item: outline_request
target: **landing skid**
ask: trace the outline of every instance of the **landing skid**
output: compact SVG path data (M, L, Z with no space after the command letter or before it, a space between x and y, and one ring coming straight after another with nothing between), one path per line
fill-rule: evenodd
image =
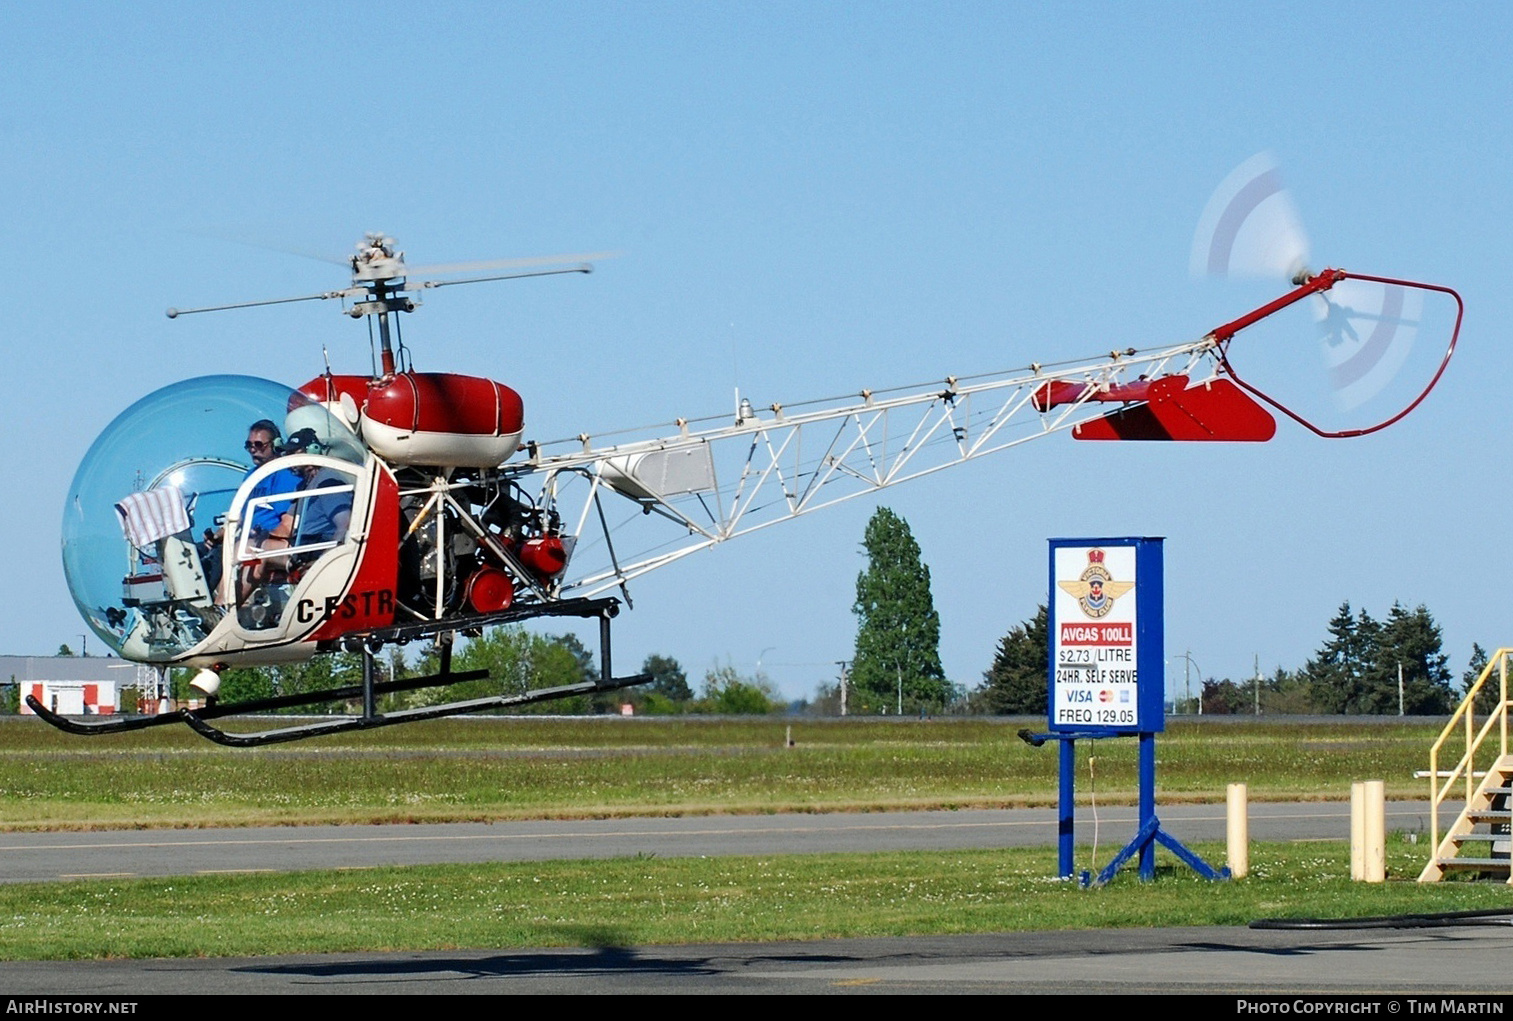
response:
M449 716L506 708L603 691L614 690L652 681L650 673L606 680L591 681L503 696L496 696L386 713L346 717L317 723L247 734L228 733L210 725L203 710L182 710L180 714L185 722L200 735L219 744L234 747L253 747L357 730L371 729ZM454 675L454 679L444 683L457 683L464 675ZM478 671L471 674L487 676L487 671Z
M231 703L214 703L197 710L184 709L151 716L134 716L100 722L81 722L54 713L30 694L25 700L35 714L56 728L70 734L92 736L138 730L186 721L190 712L203 721L239 715L273 712L278 710L334 701L344 701L362 697L364 689L361 685L350 685L338 688ZM476 670L375 683L374 692L378 694L440 686L487 678L488 670Z
M650 673L614 678L611 668L610 619L618 614L618 599L570 599L544 606L529 606L462 621L426 622L344 636L340 647L363 654L363 680L361 684L227 704L214 701L200 709L183 709L159 715L84 722L58 715L29 694L25 702L38 717L60 730L73 735L93 736L139 730L181 722L211 741L233 747L252 747L356 730L364 730L455 715L488 711L619 689L651 682ZM598 617L600 624L600 677L579 683L384 713L376 712L376 696L396 692L444 686L489 678L488 670L451 671L451 640L441 642L441 672L430 676L378 682L373 656L383 645L439 635L448 637L459 630L473 631L541 616ZM214 720L359 698L363 701L363 713L296 726L247 734L229 733L210 724Z

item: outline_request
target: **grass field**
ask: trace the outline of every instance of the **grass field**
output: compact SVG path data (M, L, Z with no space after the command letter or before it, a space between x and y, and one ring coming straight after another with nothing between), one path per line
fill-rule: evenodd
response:
M1258 917L1346 917L1507 906L1505 884L1414 884L1425 848L1394 839L1387 850L1393 882L1372 887L1348 882L1348 847L1332 843L1255 845L1247 880L1210 884L1165 857L1156 883L1139 884L1128 871L1106 889L1086 891L1055 879L1055 849L511 863L0 886L0 959L54 959L578 945L596 946L1131 926L1241 924ZM251 751L220 748L176 727L96 739L68 738L32 720L0 722L0 829L460 820L611 815L853 810L1053 804L1056 790L1056 750L1029 748L1015 733L1030 720L588 719L459 719ZM1430 721L1174 722L1158 742L1160 800L1221 800L1226 783L1247 781L1253 799L1345 799L1352 779L1384 779L1390 798L1422 798L1426 783L1412 779L1439 727ZM1079 745L1079 794L1110 804L1135 798L1134 742L1113 740ZM1223 848L1198 846L1207 861L1222 862Z
M0 829L41 829L486 820L510 818L1050 805L1056 795L1056 750L1031 748L1016 737L1017 727L1044 721L700 718L522 718L448 720L253 750L228 749L208 743L180 726L97 738L67 737L34 720L9 718L0 724ZM1345 799L1353 779L1383 779L1392 798L1424 798L1426 782L1412 779L1439 728L1434 722L1388 720L1172 723L1158 742L1159 797L1163 800L1221 800L1228 782L1247 781L1253 799ZM1129 739L1080 744L1078 791L1108 804L1134 801L1136 744ZM796 747L784 746L790 725Z
M1509 906L1505 884L1448 883L1424 886L1400 878L1373 886L1348 882L1348 849L1341 843L1255 845L1249 879L1210 883L1171 863L1160 866L1156 882L1142 885L1127 871L1106 888L1085 890L1053 878L1055 854L1051 849L560 862L397 868L276 875L226 875L165 879L0 886L0 959L265 955L275 953L563 946L603 946L1176 925L1238 925L1260 917L1353 917ZM1422 864L1422 848L1393 840L1387 851L1392 875L1411 878ZM1211 861L1222 860L1222 847L1199 844L1196 849Z

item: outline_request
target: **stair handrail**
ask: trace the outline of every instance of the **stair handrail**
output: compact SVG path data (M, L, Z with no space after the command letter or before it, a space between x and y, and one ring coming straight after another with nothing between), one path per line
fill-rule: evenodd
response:
M1474 755L1496 724L1499 735L1499 757L1507 755L1508 746L1508 661L1513 649L1503 647L1496 650L1431 748L1429 774L1431 809L1431 846L1435 855L1439 855L1440 841L1439 819L1440 807L1458 781L1465 780L1465 801L1469 805L1474 793ZM1448 773L1441 785L1438 765L1439 751L1463 722L1465 734L1465 751L1455 768ZM1475 706L1477 698L1495 670L1498 674L1500 699L1478 731L1475 725Z

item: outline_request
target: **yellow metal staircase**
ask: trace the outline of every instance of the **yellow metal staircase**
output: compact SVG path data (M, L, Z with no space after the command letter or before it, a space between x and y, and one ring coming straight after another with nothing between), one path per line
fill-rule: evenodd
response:
M1431 796L1431 844L1435 850L1418 881L1434 883L1453 871L1504 879L1513 885L1513 859L1510 855L1510 844L1513 840L1513 760L1508 746L1509 662L1513 649L1499 648L1431 749L1429 773ZM1439 820L1444 802L1464 796L1465 807L1442 837ZM1494 690L1499 698L1478 728L1476 720L1478 699L1485 704ZM1441 753L1448 759L1459 746L1464 751L1454 768L1440 772Z

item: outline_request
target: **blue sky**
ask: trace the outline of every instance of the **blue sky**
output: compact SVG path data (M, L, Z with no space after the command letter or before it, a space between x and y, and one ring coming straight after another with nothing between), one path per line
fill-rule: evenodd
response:
M365 229L391 232L416 263L575 251L622 250L593 275L444 290L404 325L418 367L492 375L524 395L529 434L545 439L726 410L734 384L760 405L1190 339L1280 292L1274 283L1190 279L1187 254L1203 204L1229 170L1263 148L1276 152L1311 236L1316 263L1454 285L1468 301L1463 347L1439 389L1406 421L1369 439L1326 442L1287 425L1265 446L1086 446L1058 436L881 495L911 523L933 573L947 673L976 684L1000 636L1044 599L1047 537L1120 534L1167 535L1167 647L1220 677L1301 665L1342 599L1382 616L1395 599L1432 609L1459 672L1473 643L1510 644L1501 586L1483 581L1506 541L1507 370L1511 14L1499 5L1331 4L687 4L11 5L0 16L0 191L6 198L8 415L0 652L47 654L83 631L64 586L56 539L64 490L94 435L137 397L184 376L238 371L298 383L320 371L323 345L339 370L366 366L365 332L326 306L299 305L168 321L162 309L327 290L345 283L340 269L290 252L342 255ZM748 671L761 664L788 695L808 695L850 653L860 536L874 502L861 501L696 556L640 582L616 632L622 666L654 651L677 656L695 677L717 659Z

